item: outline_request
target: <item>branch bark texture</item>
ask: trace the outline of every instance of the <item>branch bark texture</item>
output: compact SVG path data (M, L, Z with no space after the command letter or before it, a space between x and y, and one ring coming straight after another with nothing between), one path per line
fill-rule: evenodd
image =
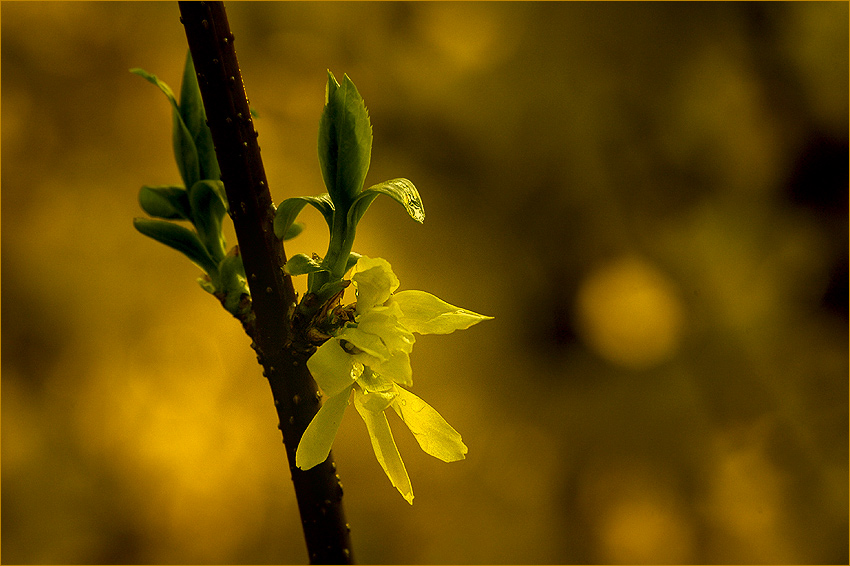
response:
M303 432L318 410L320 402L317 386L305 366L313 347L294 336L290 321L296 305L296 296L291 279L281 271L286 259L282 244L275 236L273 228L274 209L268 187L255 130L234 47L234 40L222 2L178 2L220 168L251 293L252 309L242 320L271 388L301 516L310 562L316 564L352 564L350 536L342 505L342 487L332 458L306 472L295 467L295 452Z

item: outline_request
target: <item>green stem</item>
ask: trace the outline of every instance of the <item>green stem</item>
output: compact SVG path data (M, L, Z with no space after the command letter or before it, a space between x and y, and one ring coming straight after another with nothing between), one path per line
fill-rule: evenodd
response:
M296 298L291 279L281 271L286 259L281 242L275 237L273 227L274 212L244 87L234 48L234 41L222 2L178 2L201 92L251 293L251 312L242 321L270 384L288 459L311 563L348 564L352 562L350 536L342 505L342 490L332 457L307 472L295 466L295 452L303 432L320 407L317 387L306 367L306 360L313 351L310 345L302 343L293 335L290 323Z

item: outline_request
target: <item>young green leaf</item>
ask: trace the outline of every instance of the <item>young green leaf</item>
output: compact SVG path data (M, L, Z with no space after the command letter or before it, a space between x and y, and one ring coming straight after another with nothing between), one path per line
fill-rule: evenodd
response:
M286 231L284 235L281 239L285 241L290 240L296 237L303 231L305 226L304 223L298 222L293 222Z
M221 291L225 296L224 307L230 312L236 316L239 312L240 305L244 308L242 301L242 295L250 295L242 259L238 252L238 247L234 247L222 261L219 265L221 285Z
M181 117L194 142L198 157L200 179L220 180L220 171L210 131L206 121L206 116L191 54L187 50L187 54L181 88L179 108Z
M191 219L201 239L214 260L219 261L224 258L226 251L226 244L222 232L222 221L226 213L226 208L216 184L221 184L221 181L202 180L198 182L189 189L189 200L191 208Z
M139 232L181 252L202 269L211 276L218 275L217 266L196 233L182 226L162 220L139 218L134 218L134 225Z
M425 215L424 208L420 195L412 182L404 178L397 178L380 183L362 191L355 200L348 214L348 226L356 226L370 205L378 195L383 194L389 196L404 206L410 217L420 223L424 222Z
M310 257L304 254L296 254L289 259L284 266L284 271L291 276L295 276L312 273L319 271L326 271L320 264Z
M376 192L364 192L354 201L348 211L345 240L353 240L356 230L357 225L374 200L380 195Z
M283 239L296 218L301 211L308 203L321 212L327 223L330 229L332 229L333 223L334 205L329 195L325 193L317 196L313 196L295 197L284 200L277 208L274 223L274 228L275 234L279 239Z
M178 110L173 110L173 124L172 137L173 149L178 168L186 187L191 187L201 179L200 174L200 167L197 149L191 134L183 121Z
M337 82L332 73L328 70L328 81L326 91L326 103L320 120L318 149L320 164L324 181L330 195L339 209L347 209L362 188L370 162L372 139L372 130L367 109L363 100L350 78L346 74L341 84Z
M158 87L166 96L172 104L173 110L172 142L175 157L179 171L186 187L190 187L200 179L200 168L197 149L193 137L186 124L181 113L181 109L173 92L167 84L162 81L155 75L149 73L139 68L134 68L129 71L142 77Z
M359 253L351 252L347 261L345 270L346 274L357 262L362 256Z
M131 68L130 72L144 78L159 88L167 97L173 106L174 110L179 112L179 106L176 98L173 92L167 84L163 82L156 76L140 68Z
M143 186L139 193L139 202L143 210L152 216L167 219L188 220L192 216L187 191L181 186Z
M377 192L391 197L403 206L411 218L419 223L423 223L425 217L424 206L418 191L410 180L403 178L396 178L371 186L363 192Z

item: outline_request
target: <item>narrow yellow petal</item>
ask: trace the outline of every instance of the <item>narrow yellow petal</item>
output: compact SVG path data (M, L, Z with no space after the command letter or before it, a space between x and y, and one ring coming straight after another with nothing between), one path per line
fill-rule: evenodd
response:
M412 506L414 497L411 482L394 440L388 421L383 411L373 412L364 407L357 392L355 398L355 407L365 422L376 457L392 484Z

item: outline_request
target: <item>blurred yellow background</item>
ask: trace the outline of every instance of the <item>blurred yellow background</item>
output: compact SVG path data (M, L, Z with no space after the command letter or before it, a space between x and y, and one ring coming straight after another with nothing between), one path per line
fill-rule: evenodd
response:
M353 77L369 108L375 132L369 184L401 175L412 179L425 199L426 222L417 226L389 199L378 199L359 228L355 251L390 260L403 288L423 290L496 319L457 334L419 338L412 359L417 393L441 412L470 446L466 461L446 465L424 454L396 419L391 421L417 497L411 508L390 485L372 454L363 423L349 410L334 445L357 561L369 563L848 563L848 381L847 256L848 7L847 3L233 3L227 9L275 200L324 191L315 151L327 69ZM170 149L170 109L159 91L127 70L139 66L178 88L186 47L176 3L2 2L2 560L7 563L300 563L307 559L271 396L242 329L195 283L199 270L177 253L138 234L132 226L139 186L180 182ZM324 253L327 238L322 217L310 209L305 233L286 245L288 253Z

